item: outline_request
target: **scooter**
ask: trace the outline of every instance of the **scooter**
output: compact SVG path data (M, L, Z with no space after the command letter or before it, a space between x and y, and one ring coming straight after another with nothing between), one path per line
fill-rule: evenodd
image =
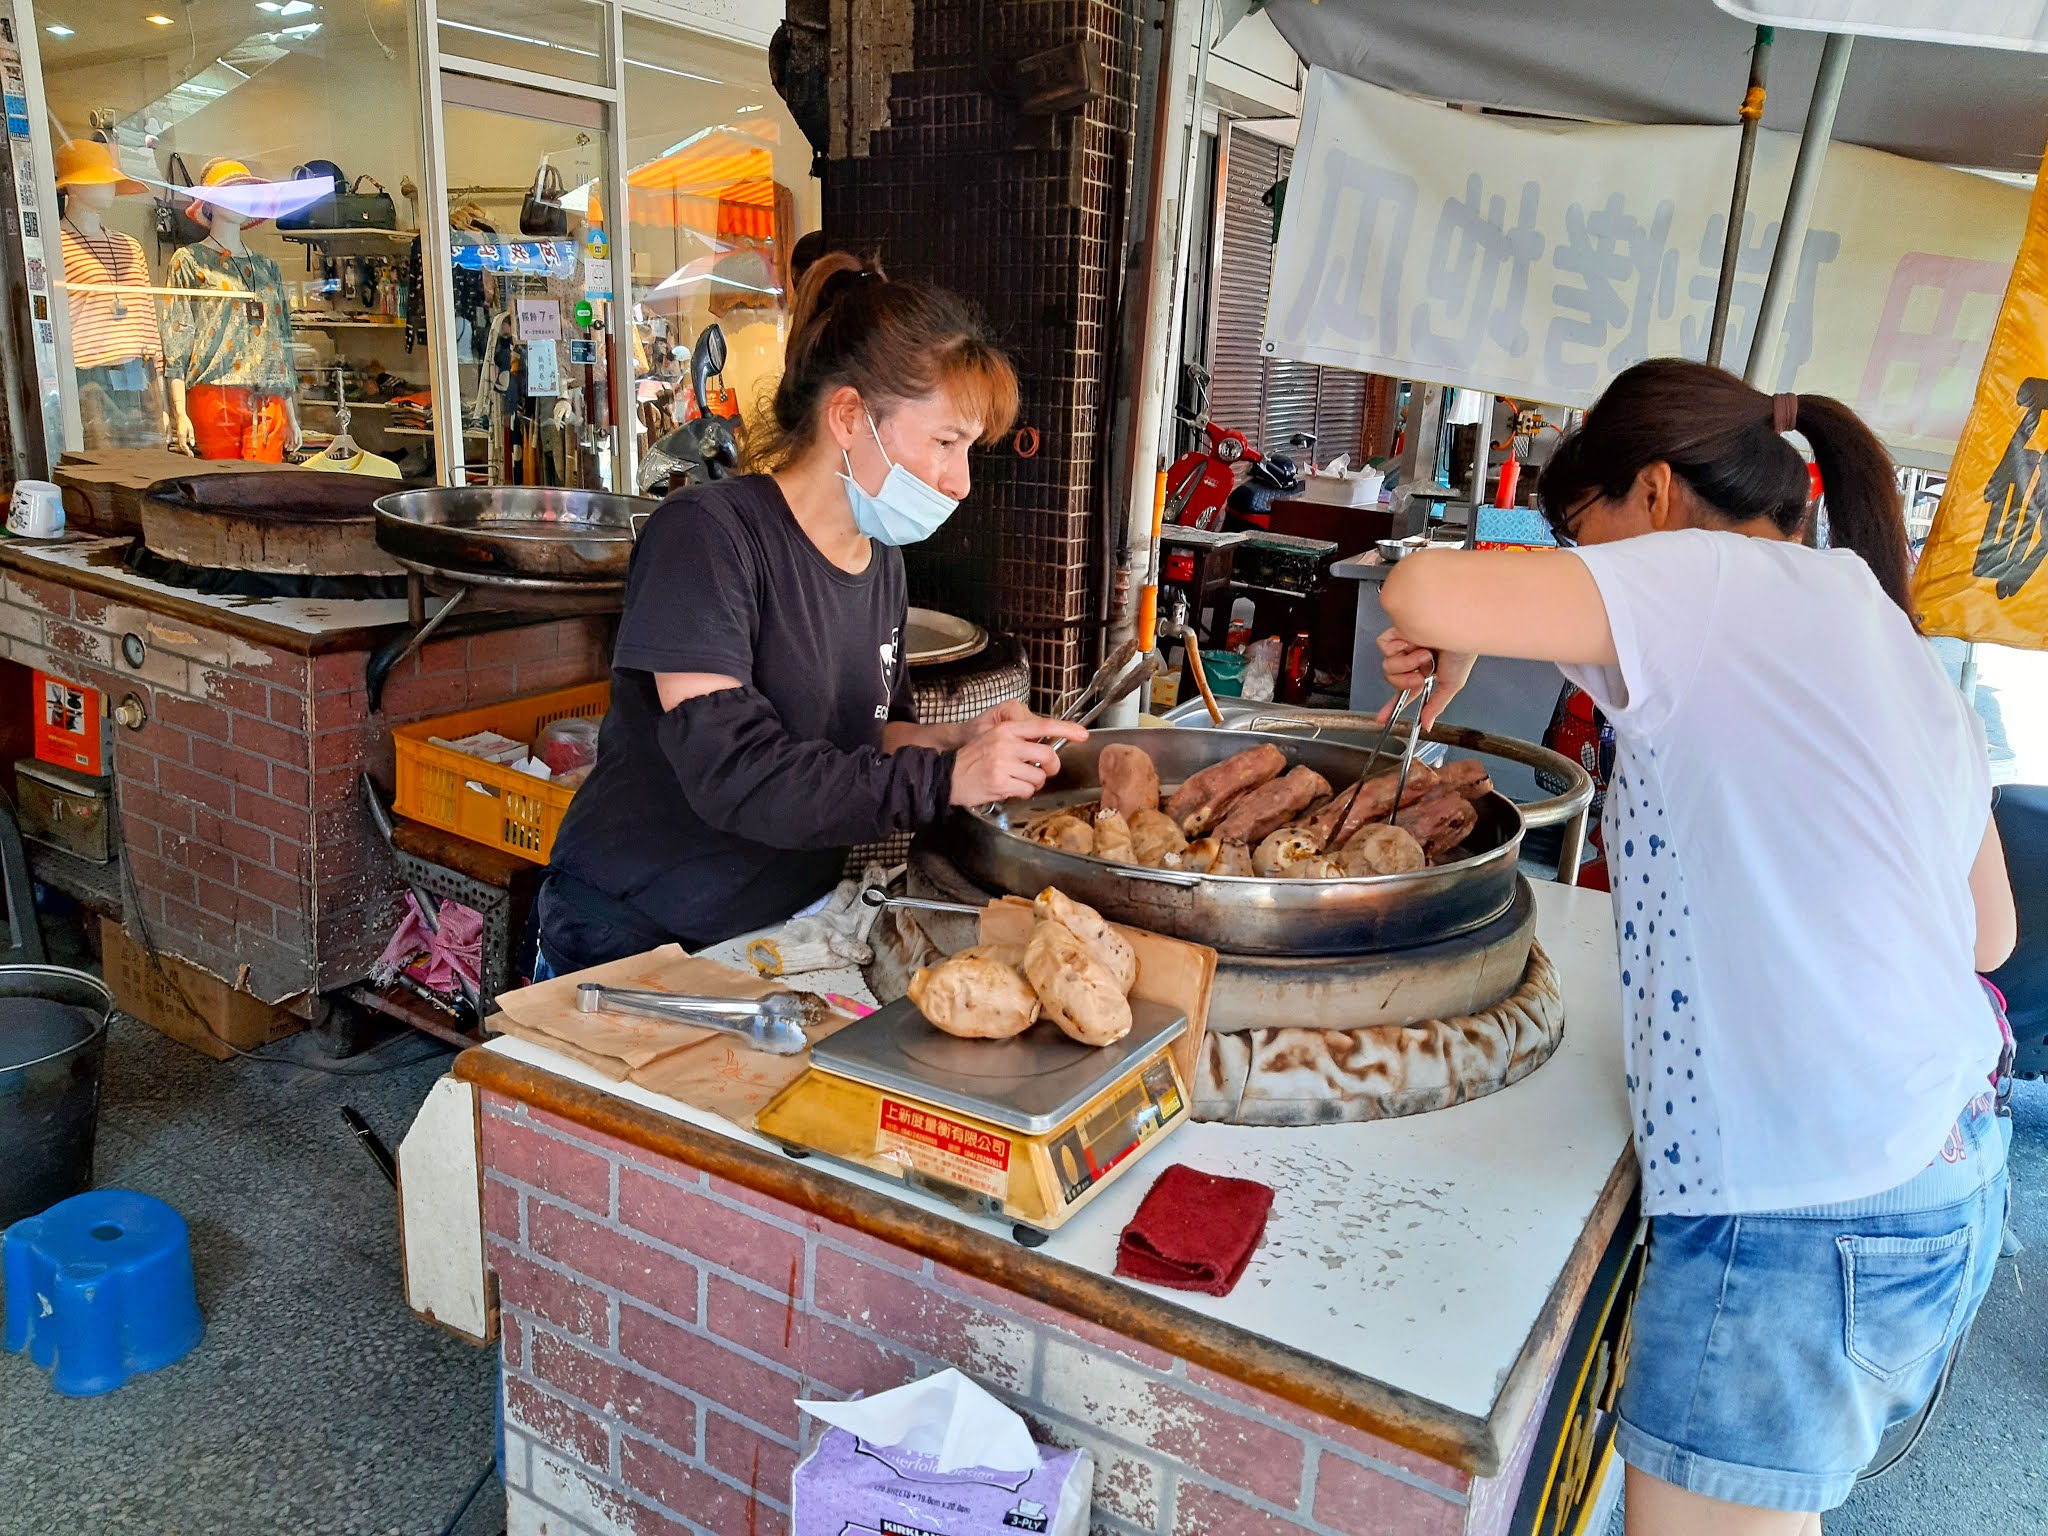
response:
M692 394L697 410L694 417L650 445L641 459L636 487L641 495L660 495L683 486L715 481L737 472L739 457L737 434L739 416L712 412L709 380L722 372L728 351L722 329L714 322L703 329L692 349L690 370Z
M1183 454L1167 472L1167 497L1164 515L1165 523L1220 531L1233 493L1237 488L1236 465L1259 465L1264 457L1242 432L1204 421L1200 426L1208 446Z

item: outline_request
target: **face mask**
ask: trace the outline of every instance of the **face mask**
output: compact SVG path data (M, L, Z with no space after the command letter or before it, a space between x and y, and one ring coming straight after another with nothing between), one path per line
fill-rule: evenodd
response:
M879 493L869 493L857 483L851 471L850 456L842 454L847 466L842 476L859 532L885 545L902 546L922 541L937 531L959 504L889 458L870 413L868 422L889 469Z

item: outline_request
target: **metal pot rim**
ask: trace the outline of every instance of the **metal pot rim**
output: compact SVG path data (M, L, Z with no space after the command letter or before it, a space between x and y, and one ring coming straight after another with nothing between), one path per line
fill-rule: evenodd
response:
M1 1070L9 1074L23 1071L55 1061L89 1046L108 1032L115 1007L112 991L101 979L81 970L44 963L0 964L0 997L25 996L55 1002L65 1006L93 1007L98 1015L94 1028L87 1036L39 1057L13 1064ZM12 987L10 982L38 977L46 978L78 986L94 995L95 1003L73 1002L30 989Z

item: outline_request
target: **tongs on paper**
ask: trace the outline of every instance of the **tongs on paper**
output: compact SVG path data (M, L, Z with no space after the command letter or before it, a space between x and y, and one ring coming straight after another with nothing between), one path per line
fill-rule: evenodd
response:
M1400 765L1396 791L1387 822L1392 825L1403 806L1405 794L1420 736L1422 717L1436 685L1436 678L1431 674L1417 690L1402 690L1368 761L1368 768L1379 760L1389 737L1397 727L1412 702L1414 711L1408 722L1408 734Z
M596 983L581 983L576 991L578 1013L615 1013L685 1024L733 1035L754 1050L782 1056L801 1054L810 1044L803 1025L817 1022L825 1007L816 998L782 991L753 1000L614 988Z

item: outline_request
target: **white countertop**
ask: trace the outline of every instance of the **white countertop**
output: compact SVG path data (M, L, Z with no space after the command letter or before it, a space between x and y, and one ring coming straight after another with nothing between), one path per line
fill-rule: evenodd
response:
M1451 1410L1487 1417L1629 1140L1617 958L1608 896L1547 883L1537 886L1539 937L1559 969L1568 1010L1563 1040L1551 1061L1511 1088L1450 1109L1385 1122L1300 1128L1254 1128L1194 1123L1175 1131L1152 1157L1154 1173L1171 1161L1268 1183L1278 1194L1263 1244L1233 1294L1220 1298L1120 1282ZM1116 1243L1153 1178L1134 1170L1053 1235L1039 1253L1107 1278L1113 1274ZM773 1144L731 1122L627 1083L616 1083L549 1050L501 1036L486 1048L758 1148ZM879 1191L959 1224L1007 1234L1008 1223L976 1218L879 1175L814 1159L806 1167ZM810 990L852 993L844 971L803 978Z

